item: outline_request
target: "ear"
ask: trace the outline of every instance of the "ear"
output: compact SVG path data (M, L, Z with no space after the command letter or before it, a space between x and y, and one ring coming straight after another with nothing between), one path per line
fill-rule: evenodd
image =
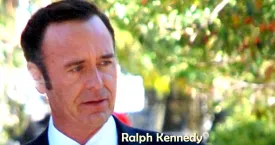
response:
M38 91L42 94L45 94L46 92L46 86L45 81L41 72L37 66L37 65L31 62L28 62L27 65L28 70L30 73L35 82L35 86Z

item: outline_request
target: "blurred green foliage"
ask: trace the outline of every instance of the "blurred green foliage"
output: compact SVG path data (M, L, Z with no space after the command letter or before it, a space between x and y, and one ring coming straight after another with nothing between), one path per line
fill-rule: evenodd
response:
M243 125L224 123L225 126L230 125L242 129L247 130L247 135L250 132L257 132L256 128L248 128L246 124L256 124L260 121L266 127L270 122L274 122L275 111L271 109L275 106L267 100L274 100L275 60L275 0L245 0L241 1L233 0L192 0L188 1L176 0L146 0L118 1L106 0L98 2L105 7L106 13L110 16L117 28L118 54L121 64L129 70L138 74L142 74L145 80L145 87L157 90L159 99L164 99L172 93L179 96L200 97L202 93L207 95L207 104L210 109L206 111L211 114L229 110L231 116L235 113L234 110L239 109L237 116L241 116L247 111L251 111L243 121ZM244 120L257 116L254 122L246 122ZM200 110L189 110L195 114L199 114ZM267 111L269 116L264 119L258 116L264 116ZM236 117L229 117L226 120L231 118L233 121L238 121ZM271 136L270 132L266 132L266 137ZM217 134L218 130L214 130L213 135ZM216 138L213 137L211 141L215 142ZM248 105L242 106L245 101ZM249 138L252 142L255 138ZM111 5L104 5L109 2ZM215 86L215 81L218 82Z
M275 108L274 104L269 106L266 102L268 98L268 92L273 92L273 86L265 86L265 88L261 88L262 90L255 92L250 85L249 89L240 89L233 92L228 91L227 93L232 93L230 97L224 101L224 108L228 111L228 115L224 122L216 125L212 132L211 132L209 141L210 145L233 145L237 144L244 145L242 144L259 145L274 145L275 143L274 135L275 131L275 123L274 125L275 118L274 116Z
M165 102L169 96L175 98L184 98L193 101L184 106L191 114L199 114L206 113L211 115L225 111L229 113L224 122L217 125L210 133L210 141L213 145L234 144L268 145L275 144L272 135L275 129L274 125L275 119L274 101L275 95L275 24L275 0L168 0L94 0L110 18L115 28L116 33L117 53L121 66L133 74L140 74L144 79L145 90L155 90L159 101ZM15 19L15 10L18 5L15 1L7 0L0 0L0 62L1 66L18 67L22 66L22 58L18 43L14 44L13 35ZM196 126L202 126L202 115L189 116ZM208 110L194 108L192 105L200 105L202 100ZM34 0L30 3L38 7L42 0ZM2 99L2 103L8 103Z
M211 141L210 139L211 144L216 145L237 145L235 144L243 145L247 144L252 145L274 145L275 143L274 134L275 132L274 125L272 126L269 124L263 121L247 121L247 118L237 121L233 118L229 118L228 120L223 126L219 126L216 131L211 134Z

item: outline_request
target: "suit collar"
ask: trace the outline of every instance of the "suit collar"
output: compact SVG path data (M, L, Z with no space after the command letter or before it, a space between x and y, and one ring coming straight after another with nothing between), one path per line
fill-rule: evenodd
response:
M122 133L133 134L137 133L136 132L136 129L135 129L124 124L117 119L119 118L116 118L113 114L113 117L115 121L117 130L118 140L118 145L135 145L138 143L126 142L122 142ZM31 144L29 145L49 145L48 138L48 126Z

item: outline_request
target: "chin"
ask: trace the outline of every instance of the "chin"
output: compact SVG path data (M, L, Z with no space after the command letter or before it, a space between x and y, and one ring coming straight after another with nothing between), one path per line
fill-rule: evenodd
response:
M88 125L96 126L98 127L102 126L106 121L107 123L107 121L112 114L113 113L105 112L101 112L99 113L95 113L88 116L83 120L86 120L84 123Z

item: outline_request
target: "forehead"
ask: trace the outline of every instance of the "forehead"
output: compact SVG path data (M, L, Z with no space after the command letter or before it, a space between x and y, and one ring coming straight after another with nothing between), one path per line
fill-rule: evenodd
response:
M48 26L45 32L44 38L42 42L42 46L41 46L43 54L46 58L49 55L63 55L69 53L74 53L76 54L80 52L90 51L94 51L93 53L101 52L102 53L114 53L113 46L112 38L110 33L104 24L98 16L93 16L86 20L77 20L67 21L59 23L53 23Z

